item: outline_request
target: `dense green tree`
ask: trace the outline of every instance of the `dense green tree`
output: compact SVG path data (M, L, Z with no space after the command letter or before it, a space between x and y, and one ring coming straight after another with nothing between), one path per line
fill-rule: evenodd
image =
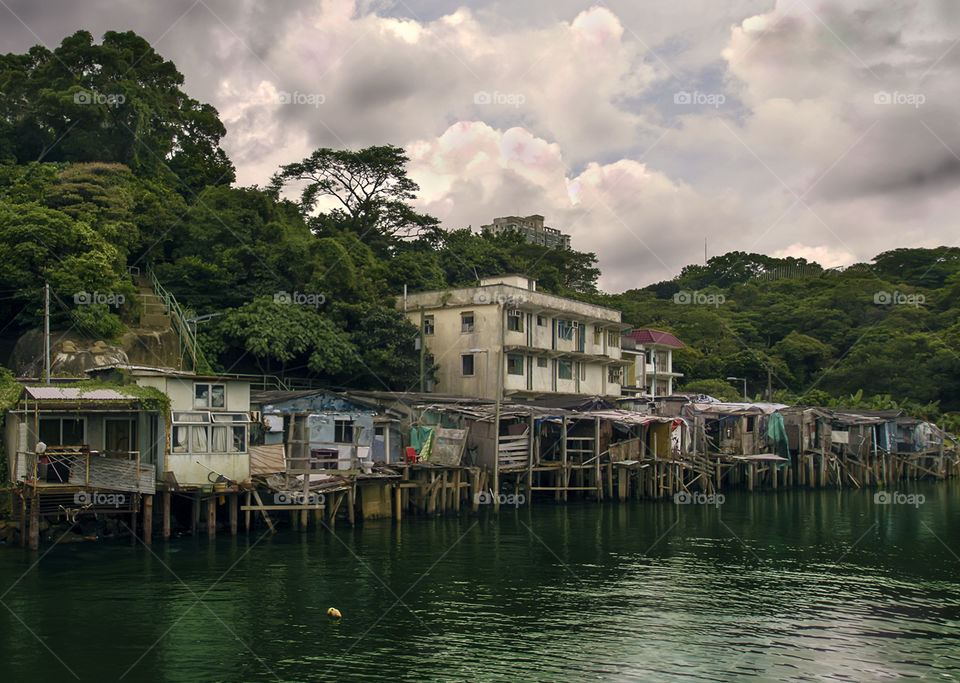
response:
M226 131L212 106L195 101L182 91L183 78L172 62L164 60L144 39L132 32L107 32L97 45L88 31L76 31L52 51L38 45L23 55L8 54L0 57L0 155L21 164L37 160L122 163L138 175L162 176L187 194L194 194L207 185L228 184L234 180L234 168L218 144Z

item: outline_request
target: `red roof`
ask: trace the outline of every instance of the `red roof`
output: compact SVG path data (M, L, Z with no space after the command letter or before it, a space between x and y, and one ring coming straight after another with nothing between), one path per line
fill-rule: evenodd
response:
M673 335L669 333L653 329L636 329L622 335L634 339L637 344L659 344L675 348L685 348L685 345L681 342Z

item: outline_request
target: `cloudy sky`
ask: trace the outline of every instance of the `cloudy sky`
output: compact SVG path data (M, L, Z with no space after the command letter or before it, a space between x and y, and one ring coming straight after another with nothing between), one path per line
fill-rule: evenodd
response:
M573 248L597 253L605 291L620 291L671 277L688 263L703 262L705 239L709 255L738 250L808 257L828 267L866 261L887 248L956 244L955 215L960 204L960 142L956 94L960 89L960 4L954 0L708 0L577 2L561 0L438 2L430 0L170 0L163 2L88 0L0 0L0 50L21 53L37 42L52 47L80 27L99 37L107 30L135 30L185 74L188 94L216 105L229 132L224 141L243 185L265 184L279 165L303 158L316 148L397 144L409 150L412 177L422 186L418 204L451 228L480 225L499 215L542 213L548 224L571 234Z

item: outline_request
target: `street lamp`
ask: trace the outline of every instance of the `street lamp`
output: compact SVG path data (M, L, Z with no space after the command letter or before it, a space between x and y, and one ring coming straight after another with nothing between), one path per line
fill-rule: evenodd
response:
M743 397L745 402L749 401L747 400L747 379L744 377L731 377L733 376L725 378L729 381L743 381Z
M484 376L484 396L488 398L489 390L488 384L489 370L489 349L484 349L475 348L467 350L470 354L479 354L481 353L486 354Z

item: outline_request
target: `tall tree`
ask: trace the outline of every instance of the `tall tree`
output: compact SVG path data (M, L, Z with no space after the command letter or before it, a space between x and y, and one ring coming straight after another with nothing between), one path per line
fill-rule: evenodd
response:
M271 189L277 193L290 182L306 182L300 196L300 207L305 216L312 215L322 197L332 198L337 206L329 213L335 222L357 233L369 242L384 241L388 244L397 238L412 237L436 231L439 223L436 218L414 211L407 202L415 198L419 187L407 174L406 165L408 157L401 148L390 145L369 147L358 151L321 148L301 161L286 165L272 178Z

